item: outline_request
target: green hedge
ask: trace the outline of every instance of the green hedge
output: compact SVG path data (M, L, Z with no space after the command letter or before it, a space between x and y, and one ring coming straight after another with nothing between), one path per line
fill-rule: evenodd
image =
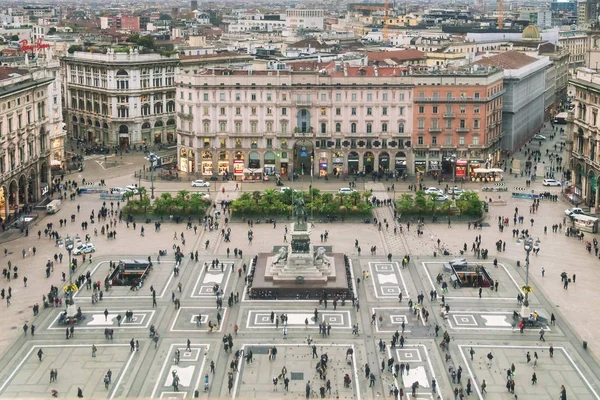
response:
M128 195L128 202L122 211L126 214L137 215L172 215L181 216L204 215L211 204L210 199L204 199L200 193L190 193L184 190L180 191L174 198L170 193L163 193L152 204L146 192L145 188L139 188L140 193L136 195Z
M483 213L483 207L482 202L479 198L478 194L474 192L466 192L455 198L456 208L452 208L452 199L442 202L434 201L435 195L428 195L423 191L419 191L414 194L414 198L412 194L403 194L396 204L399 215L418 215L422 216L435 215L459 215L473 217L481 217Z
M287 190L283 192L267 188L264 192L256 191L249 193L244 193L237 199L232 202L231 208L235 216L250 216L283 217L292 216L292 196L303 196L307 214L312 214L316 216L361 217L371 215L372 207L366 200L371 196L371 192L344 194L321 193L318 189L313 189L309 192L294 192Z

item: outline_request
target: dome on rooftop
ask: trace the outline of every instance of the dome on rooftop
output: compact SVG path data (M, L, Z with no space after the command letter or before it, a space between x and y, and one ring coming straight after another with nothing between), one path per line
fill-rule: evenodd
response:
M522 38L523 40L532 41L539 41L541 40L541 36L540 29L537 25L528 25L524 30L522 34Z

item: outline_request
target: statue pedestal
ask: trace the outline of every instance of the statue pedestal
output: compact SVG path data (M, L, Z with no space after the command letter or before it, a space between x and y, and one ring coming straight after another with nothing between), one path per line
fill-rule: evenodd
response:
M270 257L267 261L267 270L264 279L276 281L294 281L299 277L304 278L304 281L325 282L329 279L335 279L336 273L333 259L329 259L329 264L319 260L315 261L314 249L311 245L310 232L310 228L307 224L301 223L291 223L291 248L286 261L281 261L275 264L276 257Z

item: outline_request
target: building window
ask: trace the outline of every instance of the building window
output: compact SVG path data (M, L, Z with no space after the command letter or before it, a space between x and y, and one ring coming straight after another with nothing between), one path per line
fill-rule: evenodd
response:
M251 101L256 101L256 94L251 94Z
M387 93L383 93L382 96L382 100L384 101L388 101L388 95Z
M422 119L418 119L418 129L424 129L424 124L425 126L424 122L425 120L421 118Z
M459 139L459 145L464 146L465 144L465 138L464 136L460 136Z
M242 123L240 122L235 122L235 133L237 134L241 134L242 132Z
M269 122L266 123L266 131L270 133L271 132L273 131L273 123L269 121Z
M388 130L388 124L386 123L382 123L382 124L381 128L382 132L386 133Z
M445 136L445 145L449 145L448 146L452 144L452 137L450 135L446 135L448 136Z
M282 121L281 124L281 132L282 134L286 134L287 133L288 125L286 121Z
M373 108L369 107L367 109L367 115L372 115L372 109Z
M472 140L474 142L471 144L475 145L479 145L479 136L475 135Z
M250 127L251 125L251 132L252 134L256 134L257 132L257 122L251 122Z
M321 133L324 134L327 132L327 124L325 123L321 123Z
M480 112L480 108L479 106L475 106L473 109L473 113L475 114L479 114Z
M433 106L432 108L432 112L433 114L437 114L438 112L438 106Z
M271 101L272 100L272 96L271 93L267 93L266 96L267 101Z
M257 108L255 107L251 107L251 115L256 115L257 112Z
M266 147L268 148L272 148L273 146L273 140L271 139L266 139Z
M209 95L208 93L204 93L203 96L204 101L209 101Z
M368 133L372 133L372 125L371 123L367 123L366 126L366 132Z
M323 93L322 95L321 93L321 101L327 101L327 95Z
M388 107L382 107L382 115L386 116L387 114L388 116Z
M357 95L356 93L352 93L351 98L354 103L357 99Z
M321 116L326 116L326 108L321 108L320 111Z
M479 129L480 127L480 120L478 119L476 119L472 122L474 122L474 129Z
M423 145L424 141L423 140L423 136L418 136L417 138L417 142L419 145Z
M357 113L356 108L351 108L351 115L356 115Z
M461 128L465 128L466 126L466 120L462 119L459 122L459 127Z
M399 109L399 114L400 116L404 116L405 114L405 108L404 106L400 106Z
M431 141L432 145L437 145L437 136L432 136L431 138L432 142Z
M372 100L372 93L368 93L367 96L367 101L371 102Z
M356 123L351 123L351 133L356 133Z
M337 102L341 101L341 95L340 93L336 93L336 101L339 101Z
M424 106L419 106L418 108L418 112L419 114L423 114L424 112Z
M287 107L286 109L285 107L281 109L282 113L282 115L287 115Z
M341 115L341 108L336 108L336 114L334 115L339 116Z
M399 99L400 101L404 101L405 99L405 95L404 93L400 93L399 95Z
M400 122L398 128L398 133L402 133L401 134L405 132L405 127L403 122Z
M337 132L341 132L341 123L337 122L339 123L336 123L335 127L335 131Z
M203 124L203 132L207 134L209 133L210 125L211 124L207 121L206 120Z
M223 121L219 123L219 126L220 132L225 132L226 130L226 122Z
M266 114L270 116L271 114L272 116L272 109L271 107L267 107L266 110Z
M240 107L236 107L235 110L235 115L239 116L240 114L241 116L241 109Z
M225 107L220 107L220 114L221 116L225 116Z

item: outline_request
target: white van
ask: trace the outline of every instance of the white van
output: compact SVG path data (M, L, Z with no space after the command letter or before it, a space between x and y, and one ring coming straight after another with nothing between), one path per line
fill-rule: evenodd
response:
M60 200L52 200L46 207L48 215L49 214L53 214L57 213L60 209L62 201Z

